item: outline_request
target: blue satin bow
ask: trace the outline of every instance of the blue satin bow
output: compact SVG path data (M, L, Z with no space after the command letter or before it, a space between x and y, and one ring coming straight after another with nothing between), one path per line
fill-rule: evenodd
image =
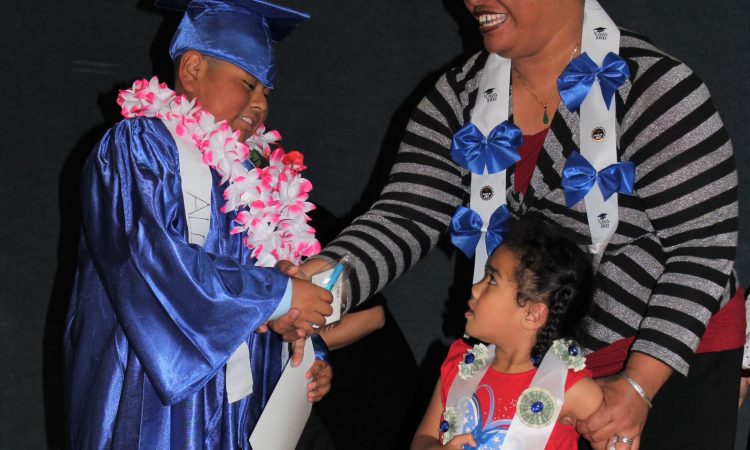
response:
M631 162L622 161L611 165L597 172L585 157L574 151L568 159L562 173L562 180L561 184L563 189L567 207L571 208L582 199L593 187L597 182L604 198L607 201L614 193L632 194L634 186L635 174L635 165Z
M486 139L476 126L470 122L454 134L451 146L451 157L455 163L472 172L483 176L485 167L490 175L505 170L521 158L517 151L522 142L522 132L518 127L508 121L504 121L495 127Z
M460 205L451 219L450 228L450 234L451 242L470 258L473 256L482 233L483 222L479 214L473 210ZM490 217L489 225L486 230L485 239L487 254L491 255L493 250L503 242L503 234L506 230L508 221L511 215L506 205L500 205Z
M609 110L613 94L630 76L629 68L626 62L617 54L610 52L605 57L600 68L585 52L571 62L557 80L559 93L563 102L570 111L578 110L592 87L595 80L599 81L605 104Z

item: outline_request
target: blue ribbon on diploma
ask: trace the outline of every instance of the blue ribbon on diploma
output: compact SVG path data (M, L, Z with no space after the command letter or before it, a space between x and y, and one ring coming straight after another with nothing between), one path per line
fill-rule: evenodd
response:
M310 339L314 350L315 360L320 360L325 362L332 367L332 364L329 353L329 350L324 340L317 334L311 334Z
M588 194L597 182L606 202L614 193L632 194L634 188L635 174L635 165L631 162L622 161L607 167L598 172L594 168L585 157L574 151L570 155L562 172L562 186L567 207L571 208Z
M598 66L585 52L570 62L557 81L559 93L563 102L570 111L576 111L584 101L596 80L599 82L605 104L609 110L613 94L630 77L629 66L618 54L610 52L606 55L601 66Z
M501 205L492 214L486 230L483 229L483 222L479 214L473 210L460 205L452 217L450 225L450 236L451 242L463 252L469 259L473 256L481 236L482 232L485 232L485 239L487 254L491 255L493 250L503 242L503 234L507 227L511 215L506 205Z
M454 134L451 145L451 157L456 164L476 174L483 175L486 167L488 174L492 174L503 171L520 159L517 149L522 144L522 132L518 127L508 121L504 121L496 126L486 138L476 126L470 122Z

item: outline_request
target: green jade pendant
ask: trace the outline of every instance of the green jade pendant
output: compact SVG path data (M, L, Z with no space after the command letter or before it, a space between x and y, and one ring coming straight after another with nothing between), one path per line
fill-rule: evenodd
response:
M548 124L549 120L547 111L547 107L546 105L542 105L544 106L543 121L543 122L545 125Z

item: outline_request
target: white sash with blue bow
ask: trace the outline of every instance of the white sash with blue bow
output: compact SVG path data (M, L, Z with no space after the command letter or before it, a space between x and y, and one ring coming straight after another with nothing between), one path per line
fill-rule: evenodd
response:
M488 229L501 227L503 224L492 224L493 213L496 218L507 219L508 213L494 214L501 208L506 208L506 169L519 159L516 149L521 140L520 129L507 122L509 115L510 77L511 61L496 54L490 54L484 66L475 105L471 113L471 122L454 135L452 154L454 160L471 171L471 182L470 211L465 211L466 222L476 223L479 229L473 230L476 237L460 247L469 257L473 252L475 259L473 280L474 284L483 278L488 254L486 238ZM451 223L452 236L456 235L457 220Z
M569 110L579 109L579 135L580 155L575 154L569 159L563 172L563 185L568 206L572 207L569 185L576 183L567 177L572 171L580 178L583 172L589 172L589 183L584 198L592 242L588 250L594 254L597 265L619 222L617 195L611 195L617 192L632 193L634 178L634 166L630 163L617 163L616 111L614 93L625 81L629 75L627 64L619 56L620 31L596 0L586 0L581 45L581 55L570 64L558 81L558 85L563 102ZM601 186L616 184L613 189L602 191ZM575 158L584 160L583 164L575 165Z

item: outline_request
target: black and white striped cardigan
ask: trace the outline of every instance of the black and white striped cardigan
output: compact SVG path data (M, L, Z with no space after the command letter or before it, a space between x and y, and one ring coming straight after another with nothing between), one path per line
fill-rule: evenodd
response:
M591 315L585 319L581 345L592 351L625 337L637 336L632 349L662 360L682 374L688 373L690 356L696 348L710 317L736 293L736 279L733 270L737 238L737 178L730 139L703 83L686 65L665 54L639 35L622 30L620 55L629 63L631 77L616 93L618 158L636 164L635 194L619 196L619 224L597 271L595 302ZM462 66L445 73L413 113L386 187L372 208L353 222L320 255L334 260L346 253L352 254L355 271L350 279L353 305L375 293L423 258L446 231L456 207L468 201L470 176L452 162L449 153L452 134L469 121L487 53L479 52ZM560 186L561 172L569 154L578 148L578 113L571 113L561 104L552 122L525 197L514 192L512 169L508 175L507 204L515 215L535 209L573 232L582 246L591 242L584 202L567 209Z

